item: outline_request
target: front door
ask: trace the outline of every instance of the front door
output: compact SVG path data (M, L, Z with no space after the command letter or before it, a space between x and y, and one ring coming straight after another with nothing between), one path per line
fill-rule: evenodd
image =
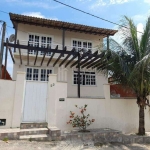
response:
M24 104L23 118L23 122L46 122L46 108L47 92L47 84L49 83L45 82L30 81L26 81L25 93Z

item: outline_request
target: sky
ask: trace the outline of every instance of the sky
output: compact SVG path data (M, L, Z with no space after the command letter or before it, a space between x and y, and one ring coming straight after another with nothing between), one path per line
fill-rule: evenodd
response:
M12 34L14 34L14 29L9 17L9 14L5 13L1 11L8 12L38 17L52 19L62 21L66 21L68 22L81 24L93 26L102 28L117 29L118 29L118 26L93 17L83 13L77 11L56 2L52 0L0 0L0 20L7 22L6 37L8 37ZM59 1L67 4L92 14L108 20L119 24L122 17L123 16L125 15L133 19L134 21L137 25L137 29L138 31L142 31L146 20L150 14L150 0L59 0ZM9 55L7 70L8 68L9 73L12 74L12 68L13 64ZM116 34L114 38L118 41L120 40L119 38L119 34ZM1 39L1 33L0 35L0 41ZM0 24L0 28L1 30L1 26Z

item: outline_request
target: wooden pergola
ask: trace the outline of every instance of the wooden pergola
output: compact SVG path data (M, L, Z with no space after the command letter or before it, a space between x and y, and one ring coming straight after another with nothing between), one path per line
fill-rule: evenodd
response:
M10 18L12 21L16 32L15 33L15 42L13 43L9 43L7 38L4 44L5 48L6 46L5 61L5 67L7 67L7 60L8 50L10 53L10 55L14 64L15 64L15 59L12 53L11 48L14 48L14 53L18 48L19 54L20 63L21 65L23 61L22 58L22 49L27 51L26 54L27 54L26 59L27 57L27 65L29 65L30 57L29 50L33 50L36 51L35 59L34 61L34 65L36 65L37 60L39 52L40 51L44 53L40 64L42 67L46 54L50 52L51 54L47 62L47 67L51 63L52 65L52 60L55 55L56 54L60 54L59 55L53 64L53 68L54 66L55 68L56 64L60 67L63 65L66 67L70 67L70 68L74 67L78 68L78 96L80 99L80 69L83 68L92 68L92 69L101 67L102 65L100 61L100 60L103 56L103 53L99 54L98 51L93 52L89 50L81 55L81 51L83 51L83 48L79 51L73 47L71 51L68 51L66 46L65 45L65 31L80 32L87 33L85 34L103 35L103 37L107 37L107 49L109 49L109 37L110 35L114 35L117 31L118 30L113 30L94 27L70 23L59 21L50 20L27 16L15 14L10 13ZM31 46L28 41L28 45L23 45L18 43L20 42L17 39L17 31L18 23L27 24L57 29L62 30L62 49L58 49L58 44L54 49L49 45L48 44L46 48L42 48L37 46Z

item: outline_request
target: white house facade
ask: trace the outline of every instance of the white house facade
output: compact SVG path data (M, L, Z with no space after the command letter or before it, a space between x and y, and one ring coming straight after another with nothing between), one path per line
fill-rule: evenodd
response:
M12 81L0 80L0 86L2 85L2 92L9 86L9 91L7 95L5 91L0 97L0 100L3 100L3 106L0 106L0 119L5 119L5 126L0 126L0 128L17 128L23 123L47 123L49 127L53 126L62 130L71 129L71 126L66 124L69 118L69 111L76 111L74 105L84 106L84 104L88 104L89 113L96 121L90 128L111 128L121 130L125 132L136 130L138 125L136 116L137 114L138 108L136 108L135 99L118 99L112 100L110 97L110 89L107 78L96 70L101 67L100 60L102 56L98 48L103 42L103 38L112 36L118 31L94 27L71 23L38 18L10 13L10 17L15 29L15 39L14 43L5 42L6 50L13 51L13 70ZM150 119L147 120L146 126L148 126ZM109 48L109 43L107 43L107 48ZM133 123L128 120L133 119ZM9 103L9 107L5 106ZM132 115L128 115L129 111Z

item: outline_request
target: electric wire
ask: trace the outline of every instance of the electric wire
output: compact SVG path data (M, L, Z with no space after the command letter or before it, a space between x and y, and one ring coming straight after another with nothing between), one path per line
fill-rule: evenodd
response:
M108 22L112 24L119 25L117 26L123 27L127 29L131 29L125 26L121 25L120 25L117 23L111 21L98 16L92 14L84 11L80 9L74 7L64 3L57 0L52 0L63 5L69 7L73 9L81 12L94 17L104 21ZM9 14L9 13L2 10L0 10L0 12L4 13ZM24 32L30 34L27 32L22 30L18 30ZM10 28L14 28L13 27L6 25ZM138 32L143 34L143 32L137 31Z
M121 26L119 27L123 27L127 29L131 29L126 26L121 25L117 23L111 21L103 18L90 13L84 11L80 9L74 7L70 5L64 3L57 0L52 0L63 5L71 8L78 11L91 16L99 19L110 23L116 25ZM144 32L138 31L136 32L142 33Z

